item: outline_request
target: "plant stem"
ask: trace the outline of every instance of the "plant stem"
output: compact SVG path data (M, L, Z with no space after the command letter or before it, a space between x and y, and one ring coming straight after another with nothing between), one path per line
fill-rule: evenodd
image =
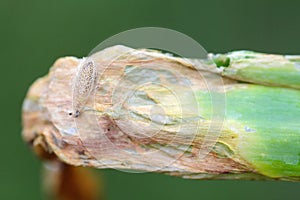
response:
M93 93L88 98L83 110L77 118L67 115L72 109L72 90L78 65L81 60L73 57L61 58L54 65L47 76L38 80L31 86L23 105L23 139L34 147L39 146L50 153L54 153L59 160L73 166L87 166L95 168L113 168L128 170L164 173L185 178L206 179L274 179L294 181L300 179L300 100L300 83L299 56L279 56L243 51L234 52L222 55L214 55L206 60L197 60L177 58L148 50L135 50L122 46L116 46L104 50L92 56L98 76Z

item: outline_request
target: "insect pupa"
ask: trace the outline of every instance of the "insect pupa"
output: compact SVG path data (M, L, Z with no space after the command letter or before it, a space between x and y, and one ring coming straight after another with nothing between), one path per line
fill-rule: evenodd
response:
M73 87L73 113L69 113L69 115L73 115L76 119L80 114L90 95L93 89L95 84L96 74L96 69L93 61L86 61L88 62L83 62L83 63L79 65L78 70Z

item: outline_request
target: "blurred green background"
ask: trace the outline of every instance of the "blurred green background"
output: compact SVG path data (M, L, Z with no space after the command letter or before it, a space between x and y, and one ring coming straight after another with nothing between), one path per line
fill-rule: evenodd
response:
M210 52L225 52L237 49L244 49L285 54L300 54L299 42L300 30L300 1L254 0L250 1L226 0L189 1L177 0L168 1L154 0L149 1L137 0L132 1L120 0L88 0L84 1L64 0L25 0L0 0L0 17L1 85L1 113L0 117L1 131L0 199L26 199L30 200L43 199L41 191L40 181L41 163L21 140L21 109L22 101L30 84L37 78L47 73L48 69L57 58L68 55L81 57L87 55L92 48L108 37L125 30L132 28L148 26L156 26L174 29L190 36L199 42ZM188 180L156 174L130 174L112 170L103 170L107 200L132 199L223 199L298 199L300 195L300 183L280 182L245 181L204 181Z

